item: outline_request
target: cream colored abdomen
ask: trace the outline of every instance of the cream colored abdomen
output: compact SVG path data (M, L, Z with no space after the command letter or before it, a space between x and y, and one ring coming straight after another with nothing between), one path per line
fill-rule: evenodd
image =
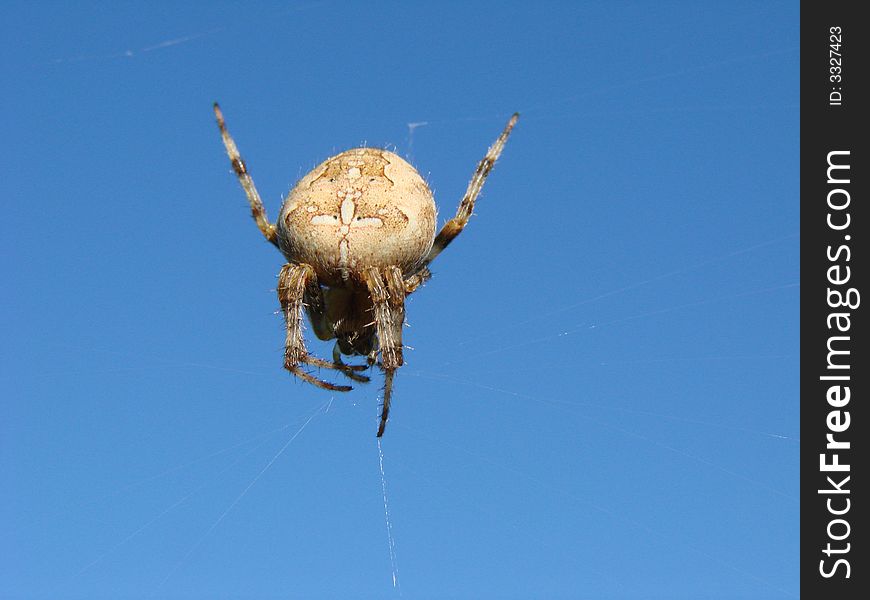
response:
M342 153L323 162L299 181L286 199L277 223L280 247L290 261L308 264L314 267L321 282L330 285L350 284L365 267L399 266L405 274L413 271L428 253L434 240L436 219L434 199L427 185L413 167L394 153L372 148L356 148Z

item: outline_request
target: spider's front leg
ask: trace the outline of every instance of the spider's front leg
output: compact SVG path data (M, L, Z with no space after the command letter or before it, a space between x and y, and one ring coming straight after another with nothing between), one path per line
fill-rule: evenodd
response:
M394 374L403 363L402 340L402 329L405 318L405 308L404 303L406 292L401 270L396 266L386 267L383 274L376 268L372 267L364 270L364 276L374 307L375 321L381 356L381 365L385 375L385 382L383 406L377 436L382 437L389 415Z
M278 296L286 324L286 335L284 367L300 379L322 388L337 391L350 391L352 386L332 384L315 377L301 368L299 364L304 364L338 370L360 381L364 380L353 376L354 367L342 364L337 364L309 355L304 343L302 328L304 302L306 298L313 302L321 301L321 295L314 270L310 265L289 263L283 266L279 275Z

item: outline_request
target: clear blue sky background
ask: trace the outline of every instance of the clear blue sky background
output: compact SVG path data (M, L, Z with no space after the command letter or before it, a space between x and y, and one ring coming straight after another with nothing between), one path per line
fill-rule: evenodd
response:
M798 596L799 39L797 2L533 3L345 3L316 2L217 5L6 3L0 28L3 219L0 239L2 359L0 598L786 598ZM433 186L443 219L452 214L476 163L515 109L523 115L465 233L436 261L434 280L409 299L406 365L397 376L394 411L382 445L394 549L391 561L375 432L380 380L341 396L300 383L281 370L283 330L274 291L282 257L258 234L225 155L210 110L218 99L273 218L295 179L332 153L363 144L391 147L414 163Z

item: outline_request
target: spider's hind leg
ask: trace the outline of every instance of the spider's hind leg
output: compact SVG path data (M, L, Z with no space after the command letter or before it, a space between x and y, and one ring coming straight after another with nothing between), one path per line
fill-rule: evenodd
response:
M241 185L247 196L251 209L252 215L259 229L266 239L277 247L278 245L277 230L275 225L269 222L264 205L237 147L226 127L223 115L218 104L214 102L213 109L226 151L230 159L232 167Z
M432 277L431 271L424 265L418 272L413 275L406 277L403 282L406 295L413 293L427 281Z
M431 263L462 231L467 224L472 214L477 199L488 176L502 152L509 136L519 117L519 113L514 113L500 135L489 149L484 157L479 163L469 183L466 191L460 203L455 216L447 222L438 234L428 255L424 261L424 265Z

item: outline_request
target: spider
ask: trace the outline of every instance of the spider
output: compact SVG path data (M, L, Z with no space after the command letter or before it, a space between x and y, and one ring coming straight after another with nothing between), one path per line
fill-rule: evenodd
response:
M351 386L333 384L308 373L302 365L335 370L357 382L367 382L370 378L359 373L376 364L378 353L385 380L383 402L377 436L382 437L389 414L395 371L403 365L402 327L405 321L405 299L432 276L428 265L459 235L469 220L477 198L520 115L515 113L477 167L455 214L435 236L436 210L433 194L421 176L409 163L390 151L373 148L354 148L327 159L299 180L284 201L276 224L270 223L259 194L234 141L228 131L219 105L214 103L214 112L231 165L250 203L252 215L263 236L281 251L288 262L279 271L277 294L286 324L284 367L295 376L318 387L341 392L352 390ZM302 334L302 312L306 312L315 335L322 340L336 339L331 362L308 353ZM345 364L341 355L366 357L366 365Z

